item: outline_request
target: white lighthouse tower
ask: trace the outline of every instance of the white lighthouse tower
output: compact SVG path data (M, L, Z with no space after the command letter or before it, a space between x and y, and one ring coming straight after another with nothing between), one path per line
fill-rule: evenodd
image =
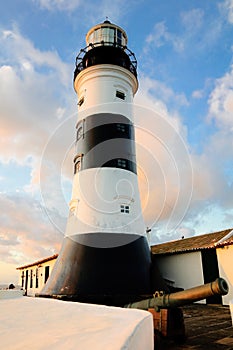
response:
M127 48L127 36L124 30L106 20L90 29L86 36L87 46L81 50L76 60L76 67L74 75L74 88L78 96L78 117L76 139L76 154L74 158L74 175L72 197L70 204L70 211L67 223L66 233L60 253L51 275L40 296L56 297L81 301L119 305L151 292L150 272L151 264L150 251L146 236L146 232L142 215L138 184L135 148L132 102L138 88L136 56Z

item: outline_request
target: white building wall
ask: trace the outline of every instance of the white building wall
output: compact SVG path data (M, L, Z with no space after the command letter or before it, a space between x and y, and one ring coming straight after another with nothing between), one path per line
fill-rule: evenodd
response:
M201 285L204 283L202 268L202 261L200 252L188 252L190 253L177 254L166 256L158 256L156 260L158 264L158 266L163 278L173 282L173 286L181 288L186 289Z
M20 269L19 284L21 286L26 290L27 288L27 295L30 296L34 296L41 291L45 283L45 267L49 265L49 275L50 275L56 260L56 258L49 261L47 261L38 265L34 265L26 268ZM27 287L26 285L26 271L28 271L28 276ZM24 275L23 284L22 283L22 275ZM36 281L38 276L38 282Z
M219 275L226 280L229 286L229 293L225 296L223 296L223 303L224 305L228 305L233 299L233 267L232 269L233 261L233 245L229 245L221 248L216 249L217 254L219 269Z

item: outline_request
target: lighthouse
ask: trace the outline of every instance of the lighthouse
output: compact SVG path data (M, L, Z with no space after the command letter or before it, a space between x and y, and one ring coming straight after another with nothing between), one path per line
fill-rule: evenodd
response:
M133 99L138 89L137 70L137 62L135 56L127 46L127 36L124 30L118 26L106 20L90 29L86 36L86 47L82 49L76 59L76 66L74 74L74 88L78 98L78 118L76 126L76 133L72 197L69 206L69 213L65 235L59 256L51 274L40 296L62 298L68 300L73 300L114 305L119 305L136 300L141 296L151 292L151 257L142 212L138 184L133 115Z

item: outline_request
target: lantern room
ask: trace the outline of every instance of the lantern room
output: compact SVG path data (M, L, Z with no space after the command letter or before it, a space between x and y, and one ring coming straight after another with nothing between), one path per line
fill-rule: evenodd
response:
M80 72L89 67L101 64L110 64L117 65L123 67L131 72L137 78L137 63L136 58L133 52L128 49L127 44L127 36L124 30L118 26L106 20L106 21L91 28L88 32L86 36L86 42L87 46L79 51L80 52L76 58L76 68L74 74L74 82L76 77Z
M93 46L102 45L111 45L109 46L115 45L121 47L126 47L127 43L127 36L124 30L118 26L111 23L107 20L102 23L95 26L90 29L86 36L86 41L87 45L95 45Z

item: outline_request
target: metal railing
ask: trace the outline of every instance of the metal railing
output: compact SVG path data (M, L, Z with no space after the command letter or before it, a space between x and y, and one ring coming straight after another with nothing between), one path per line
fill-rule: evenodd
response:
M98 47L105 46L109 46L119 48L127 54L129 58L130 62L129 66L125 67L126 68L130 70L136 77L137 75L137 61L135 55L131 50L126 47L128 46L122 46L122 45L115 42L110 42L102 41L94 44L90 43L89 45L82 49L80 51L76 58L76 66L74 74L74 79L82 70L86 68L84 64L84 57L88 51L89 52L92 49Z

